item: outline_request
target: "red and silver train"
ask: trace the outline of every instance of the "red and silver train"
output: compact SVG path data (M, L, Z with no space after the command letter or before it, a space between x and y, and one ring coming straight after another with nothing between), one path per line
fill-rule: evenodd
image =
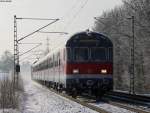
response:
M67 90L65 91L72 93L75 91L80 94L80 93L85 92L91 92L92 94L96 94L96 95L109 90L112 90L113 86L113 45L109 38L101 34L94 32L81 32L75 34L68 39L64 44L53 51L52 51L46 56L42 59L35 63L32 67L32 79L35 80L44 82L57 89Z

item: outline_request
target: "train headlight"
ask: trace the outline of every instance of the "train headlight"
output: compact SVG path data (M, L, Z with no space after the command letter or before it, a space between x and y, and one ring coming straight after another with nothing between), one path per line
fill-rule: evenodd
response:
M108 73L107 72L107 70L105 69L101 69L101 73L104 74Z
M73 69L73 74L78 74L79 73L79 69Z

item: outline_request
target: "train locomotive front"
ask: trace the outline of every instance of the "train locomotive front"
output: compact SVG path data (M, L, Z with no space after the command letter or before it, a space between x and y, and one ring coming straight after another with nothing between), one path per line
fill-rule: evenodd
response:
M50 52L46 57L36 63L32 66L32 79L40 81L43 81L53 87L53 88L65 90L70 93L74 93L75 92L79 94L86 92L93 94L99 95L105 92L106 91L112 90L113 86L113 45L109 38L101 34L94 32L81 32L75 34L68 39L63 46L55 50Z
M68 40L66 45L68 58L66 65L66 89L69 91L75 90L78 93L86 92L99 95L105 92L105 91L112 90L113 86L113 82L112 78L113 74L113 46L111 41L105 36L101 34L93 32L85 32L83 33L79 33L73 36Z

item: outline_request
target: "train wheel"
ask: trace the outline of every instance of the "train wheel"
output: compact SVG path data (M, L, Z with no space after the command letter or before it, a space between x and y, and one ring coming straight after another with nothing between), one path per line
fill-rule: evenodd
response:
M59 84L59 92L61 93L63 90L63 85L61 84Z
M104 94L104 91L100 90L101 91L96 91L95 95L96 97L96 101L100 101L100 100Z
M72 97L75 98L77 97L77 90L78 89L74 88L72 90Z
M61 89L60 84L57 84L57 91L60 92L61 92Z

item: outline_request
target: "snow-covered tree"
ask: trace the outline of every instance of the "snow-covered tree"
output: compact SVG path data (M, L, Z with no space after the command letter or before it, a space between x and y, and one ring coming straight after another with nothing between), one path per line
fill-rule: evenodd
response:
M131 17L134 16L135 22L134 20L135 31L134 35L135 35L135 65L135 86L136 91L140 93L144 91L149 94L150 90L150 82L149 84L150 76L149 78L150 72L150 58L149 60L150 52L150 28L149 30L150 24L150 1L148 0L123 0L123 5L119 7L117 7L108 12L104 12L102 15L97 18L95 22L95 26L93 28L94 31L100 32L106 35L113 41L114 47L114 80L115 86L113 87L118 87L118 85L124 90L128 90L128 88L130 84L130 77L131 59L132 39L132 22ZM119 85L120 83L118 82L122 81L121 85ZM118 49L119 46L119 51Z

